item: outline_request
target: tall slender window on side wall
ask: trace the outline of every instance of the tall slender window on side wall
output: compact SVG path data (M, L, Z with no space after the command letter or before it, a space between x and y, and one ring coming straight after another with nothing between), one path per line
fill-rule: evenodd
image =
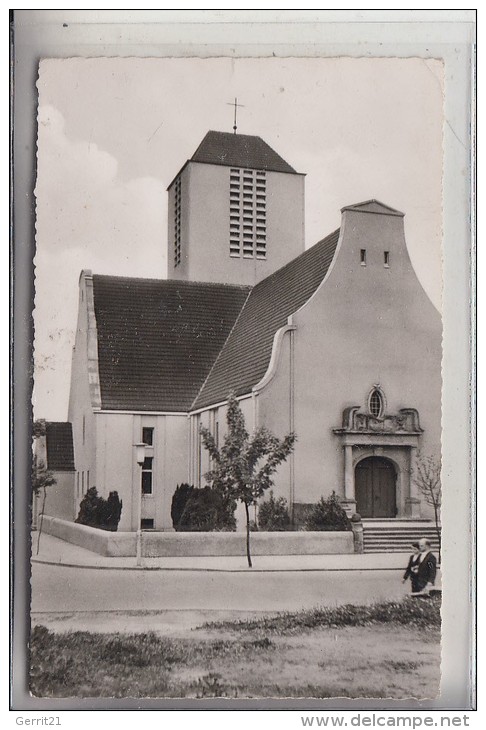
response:
M142 442L147 446L153 447L154 428L152 427L143 427L142 430Z
M203 449L202 436L200 432L200 422L199 420L198 429L198 483L200 487L202 483L202 451Z
M141 483L142 494L147 495L151 495L153 487L153 457L146 457L142 466Z
M181 192L181 179L179 176L174 184L174 266L177 267L181 262L181 211L182 207Z
M201 420L198 413L195 420L195 457L196 467L195 472L196 482L197 486L201 486L202 474L202 439L200 431Z

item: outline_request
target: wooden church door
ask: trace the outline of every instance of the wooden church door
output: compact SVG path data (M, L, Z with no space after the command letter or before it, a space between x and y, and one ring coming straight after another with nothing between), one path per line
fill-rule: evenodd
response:
M393 465L389 460L379 457L368 457L357 464L355 471L355 492L357 505L356 510L363 518L383 518L396 517L396 474Z

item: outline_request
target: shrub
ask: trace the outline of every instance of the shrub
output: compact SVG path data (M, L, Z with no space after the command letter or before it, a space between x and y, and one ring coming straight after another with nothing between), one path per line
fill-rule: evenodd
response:
M259 529L269 531L283 531L288 529L290 525L290 518L287 506L287 501L284 497L275 498L271 490L268 501L263 502L259 507L258 512L258 523Z
M75 521L76 523L111 531L116 531L119 523L122 509L122 502L119 498L117 491L113 491L109 493L108 499L105 500L102 496L98 495L96 487L94 486L89 489L81 501L78 516Z
M176 531L214 531L221 530L234 531L236 527L236 520L234 516L235 502L224 498L220 491L210 486L198 488L184 484L177 488L172 501L171 515L173 520L173 525Z
M305 520L305 529L309 531L348 531L352 529L351 524L334 491L326 500L322 496L319 502L308 510Z
M103 513L103 523L106 529L113 531L116 531L120 520L122 508L122 501L119 497L118 493L116 490L109 493L108 498L102 507Z
M172 498L171 511L171 517L174 528L177 529L179 523L187 502L195 488L187 483L182 483L177 486Z

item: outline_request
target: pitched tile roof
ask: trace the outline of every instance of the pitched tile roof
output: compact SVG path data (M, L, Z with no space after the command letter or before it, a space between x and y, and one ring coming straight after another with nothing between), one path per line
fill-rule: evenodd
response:
M199 391L226 339L250 291L250 287L168 280L154 280L94 275L93 280L94 302L98 336L98 360L102 409L146 411L187 411Z
M254 136L213 131L209 131L204 138L192 157L190 161L244 168L265 170L288 173L296 173L296 171L262 139L258 136Z
M254 287L207 379L193 405L195 409L225 400L232 390L238 395L250 392L252 387L258 383L265 374L270 360L274 336L277 330L287 323L288 317L299 309L311 296L322 281L328 270L334 255L339 236L338 229Z
M46 453L47 469L54 471L74 471L74 453L73 446L72 427L71 423L65 422L46 422Z

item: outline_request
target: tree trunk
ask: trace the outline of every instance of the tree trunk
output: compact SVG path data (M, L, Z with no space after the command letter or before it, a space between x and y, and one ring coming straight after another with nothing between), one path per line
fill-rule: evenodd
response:
M40 540L42 531L43 523L43 519L45 507L46 497L47 495L46 488L44 485L43 490L43 499L38 532L37 548L36 552L37 556L39 554Z
M249 507L247 503L248 502L244 502L246 515L246 545L248 565L251 569L252 563L250 551L250 518Z
M440 565L441 563L441 532L439 526L439 520L438 509L436 505L434 504L435 526L438 539L439 548L439 552L438 561Z

